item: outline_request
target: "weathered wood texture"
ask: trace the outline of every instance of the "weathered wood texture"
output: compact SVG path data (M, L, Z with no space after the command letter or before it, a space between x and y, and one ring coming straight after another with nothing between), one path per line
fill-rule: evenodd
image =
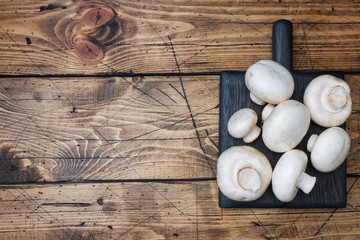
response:
M218 193L216 181L154 183L156 182L138 183L67 184L61 185L10 185L2 187L0 201L0 239L38 239L163 239L292 239L296 238L305 239L358 239L360 235L360 181L356 178L348 178L348 205L345 209L218 209L217 197Z
M350 136L351 140L351 146L349 154L347 158L347 172L350 174L355 174L360 175L360 114L360 75L348 75L350 74L344 76L351 89L351 94L353 105L353 109L352 114L346 123L346 129Z
M108 74L133 72L138 73L183 73L216 72L224 70L244 70L257 60L271 58L271 33L272 23L281 18L293 21L294 35L294 70L314 71L331 70L357 71L360 67L359 35L360 31L360 4L357 0L316 3L291 0L287 1L230 1L208 0L188 1L148 0L134 1L130 0L88 1L39 1L1 0L0 5L0 74L14 75L19 74Z
M72 78L65 80L61 78L5 78L0 80L0 141L1 145L0 182L54 181L79 180L166 179L214 178L216 171L216 162L218 155L218 134L219 76L189 76L187 77L162 77L124 78L120 77ZM347 128L352 140L352 146L347 163L347 173L352 174L360 174L359 151L359 129L360 91L359 87L360 75L348 75L344 76L352 88L353 114L347 123ZM11 156L7 153L15 152L16 156Z
M191 76L189 77L161 77L127 78L118 77L102 78L73 78L65 80L60 78L1 79L0 84L0 129L0 138L2 157L0 164L0 182L49 181L95 179L165 179L204 178L215 177L218 135L218 96L219 76ZM8 151L15 152L16 156L7 157ZM32 165L24 167L24 160Z

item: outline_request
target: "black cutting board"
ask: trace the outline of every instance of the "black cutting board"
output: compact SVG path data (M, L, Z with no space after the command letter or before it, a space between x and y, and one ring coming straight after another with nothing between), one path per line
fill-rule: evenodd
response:
M309 130L304 138L296 148L302 150L308 155L308 166L306 172L312 176L317 176L317 181L313 190L308 194L304 194L300 189L294 200L288 203L284 203L277 200L272 191L271 184L262 197L255 201L251 202L238 202L229 199L219 191L219 206L223 208L275 208L279 207L288 208L337 208L346 206L346 164L344 163L335 171L328 173L323 173L319 172L312 167L310 160L310 155L306 148L307 142L310 136L315 133L319 134L327 129L311 122ZM242 108L252 108L258 115L258 121L257 126L262 127L261 114L263 107L255 104L250 100L249 93L244 80L245 72L235 71L226 71L221 73L220 94L220 154L227 149L233 146L245 145L242 139L236 139L230 136L227 130L227 124L229 119L233 113ZM273 59L288 69L293 75L295 82L295 89L291 99L297 100L303 103L303 95L306 88L310 81L316 77L323 74L330 74L342 79L344 79L343 73L335 72L297 73L292 71L292 26L290 22L286 20L280 20L273 24ZM270 151L264 144L260 135L259 138L250 144L245 144L255 148L264 153L269 160L273 168L282 154ZM345 123L341 127L345 129Z

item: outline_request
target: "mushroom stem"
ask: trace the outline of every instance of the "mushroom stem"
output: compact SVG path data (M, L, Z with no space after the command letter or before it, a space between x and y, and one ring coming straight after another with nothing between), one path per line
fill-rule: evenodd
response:
M345 88L339 85L338 85L327 88L326 88L321 97L321 101L324 108L331 112L335 113L339 112L346 106L348 102L348 98L347 93Z
M264 105L266 102L257 98L257 97L250 92L250 99L255 103L259 105Z
M265 121L266 121L266 120L274 109L275 107L275 105L269 104L267 104L264 108L262 112L262 120Z
M299 179L297 186L305 193L308 194L313 188L316 182L316 177L311 176L304 172L302 172Z
M238 183L240 187L247 191L255 192L260 188L261 184L261 177L258 171L255 169L251 167L245 167L241 169L240 169L238 173Z
M313 134L309 139L307 145L307 149L310 153L312 151L313 145L314 145L316 140L317 140L318 136L317 134Z
M244 142L247 143L253 142L260 134L261 130L258 126L254 126L254 127L243 139Z

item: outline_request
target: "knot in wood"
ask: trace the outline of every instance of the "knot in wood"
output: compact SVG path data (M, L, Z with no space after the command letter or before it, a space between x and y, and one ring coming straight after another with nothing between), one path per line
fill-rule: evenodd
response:
M82 17L81 16L82 21L86 26L93 27L99 27L107 23L114 17L114 13L111 9L104 7L98 7L94 8L91 8L85 11Z

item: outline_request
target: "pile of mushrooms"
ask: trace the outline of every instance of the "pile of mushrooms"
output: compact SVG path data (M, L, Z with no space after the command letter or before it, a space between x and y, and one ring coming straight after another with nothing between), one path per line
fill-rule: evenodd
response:
M273 171L269 161L263 153L251 146L235 146L228 149L219 156L217 167L217 179L219 188L224 195L230 199L237 201L254 201L262 196L271 182L273 192L276 198L283 202L290 202L295 198L299 188L308 195L315 186L316 178L305 173L308 162L308 156L302 151L294 149L302 140L308 131L311 120L320 126L329 127L319 135L314 134L308 140L307 149L310 153L310 160L313 167L317 170L324 173L333 171L339 167L345 160L350 148L350 138L346 131L336 126L343 124L350 115L352 106L349 87L344 80L328 75L319 76L312 80L304 92L304 104L291 99L295 86L293 77L287 69L278 63L271 60L262 60L250 66L245 75L245 83L250 93L250 99L258 105L268 103L263 109L261 118L263 122L262 131L262 139L266 147L276 153L284 153L278 160ZM256 125L258 118L255 111L249 108L237 110L230 118L227 127L230 135L235 138L243 139L243 143L249 143L256 140L261 132L261 128Z

